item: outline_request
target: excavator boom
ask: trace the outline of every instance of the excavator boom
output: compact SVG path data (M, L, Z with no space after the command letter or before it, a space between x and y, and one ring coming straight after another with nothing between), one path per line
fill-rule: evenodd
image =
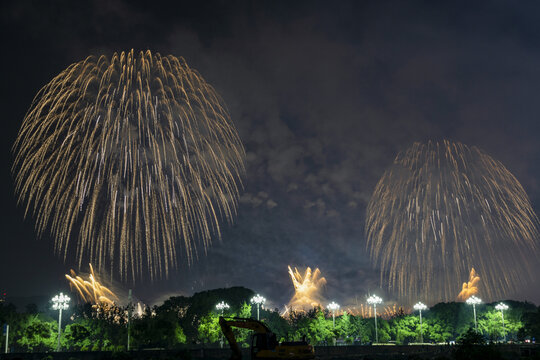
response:
M252 319L232 317L233 318L229 318L219 317L219 323L221 328L224 335L228 341L232 352L231 360L238 360L242 359L242 353L240 347L239 347L231 327L243 328L247 329L252 330L256 333L265 334L271 332L266 325L259 321Z
M253 331L251 351L252 360L261 359L269 359L308 360L314 358L314 351L313 347L305 342L294 342L279 344L276 339L276 335L263 323L254 319L240 318L229 318L219 317L219 323L224 335L227 339L232 351L231 360L242 360L242 353L234 335L232 328L234 327L248 329Z

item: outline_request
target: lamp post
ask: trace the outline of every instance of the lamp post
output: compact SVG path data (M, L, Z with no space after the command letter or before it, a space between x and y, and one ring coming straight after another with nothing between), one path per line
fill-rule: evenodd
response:
M223 316L224 312L224 310L227 310L231 307L228 304L223 301L216 305L216 309L220 311L221 311L221 316Z
M473 295L474 296L472 296L466 300L466 303L473 306L474 320L475 324L475 328L476 332L478 332L477 325L476 312L475 307L476 305L481 303L481 299L480 299Z
M224 310L228 310L230 307L228 304L223 301L216 305L216 309L219 311L221 311L221 316L222 318L224 314ZM223 347L224 342L223 339L223 334L221 334L220 339L220 345L222 349Z
M335 328L335 313L340 307L337 303L333 302L327 306L328 309L332 311L333 321L333 328Z
M375 295L371 295L367 300L368 304L373 305L374 309L375 319L375 331L376 339L375 343L378 343L378 335L377 322L377 318L376 305L382 303L382 298L379 297Z
M60 351L61 328L62 310L67 310L69 306L68 304L70 300L70 298L62 293L58 295L54 296L52 300L53 304L52 308L54 309L52 310L59 310L58 331L58 336L57 351Z
M257 320L260 320L259 313L259 311L260 305L264 304L266 301L266 299L259 294L258 294L251 299L251 303L253 303L257 305Z
M422 310L426 310L427 308L427 306L421 302L418 302L418 303L414 305L414 309L419 311L420 325L420 333L421 343L423 343L423 338L422 319Z
M335 331L335 313L340 307L337 303L333 302L327 306L328 309L332 311L333 323L333 328ZM336 344L336 339L334 335L333 342L334 347Z
M132 289L129 289L128 296L128 309L127 328L127 351L130 351L130 326L132 314Z
M502 320L503 332L504 342L506 342L506 335L504 321L504 310L506 310L509 308L508 305L505 304L501 302L495 306L496 310L499 310L501 313Z

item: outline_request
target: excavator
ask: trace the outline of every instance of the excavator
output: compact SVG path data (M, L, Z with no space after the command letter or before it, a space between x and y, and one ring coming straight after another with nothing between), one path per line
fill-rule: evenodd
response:
M251 359L254 360L258 359L273 360L287 359L288 360L307 360L315 358L314 348L305 341L293 342L282 342L281 344L277 341L276 336L264 323L253 319L233 317L228 318L220 317L219 322L222 331L229 343L232 353L230 360L242 360L242 353L232 330L233 327L253 330L251 341Z

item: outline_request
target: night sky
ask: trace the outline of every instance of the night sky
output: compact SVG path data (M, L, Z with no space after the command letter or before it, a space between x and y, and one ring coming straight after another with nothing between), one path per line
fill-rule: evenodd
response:
M64 274L77 264L74 259L63 260L53 254L52 239L36 237L32 219L24 219L23 208L16 205L11 169L13 158L11 148L25 114L38 90L66 67L89 56L134 49L184 57L224 98L247 151L247 163L238 216L232 227L223 222L223 236L191 267L181 266L165 280L119 285L147 302L159 301L167 296L229 286L246 286L266 296L273 306L281 307L293 293L286 265L319 267L328 282L323 295L344 305L364 298L369 291L392 301L394 295L379 287L379 271L370 264L364 237L365 208L376 183L397 153L416 142L447 139L477 146L501 162L518 178L527 192L537 215L540 211L540 2L456 1L447 2L361 1L320 2L288 1L243 2L223 1L128 2L105 1L3 1L2 6L2 115L0 179L2 202L0 253L0 290L11 296L53 295L56 290L69 290ZM506 297L540 303L540 281ZM456 283L456 296L461 284Z

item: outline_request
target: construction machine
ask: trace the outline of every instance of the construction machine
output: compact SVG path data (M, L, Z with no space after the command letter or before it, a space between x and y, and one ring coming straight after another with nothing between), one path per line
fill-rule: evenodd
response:
M219 317L219 323L224 335L228 341L232 351L231 360L242 360L242 353L234 335L232 327L248 329L253 331L251 339L251 359L276 359L305 360L314 359L315 355L313 347L304 341L278 343L276 336L264 323L254 319L233 317L229 318Z

